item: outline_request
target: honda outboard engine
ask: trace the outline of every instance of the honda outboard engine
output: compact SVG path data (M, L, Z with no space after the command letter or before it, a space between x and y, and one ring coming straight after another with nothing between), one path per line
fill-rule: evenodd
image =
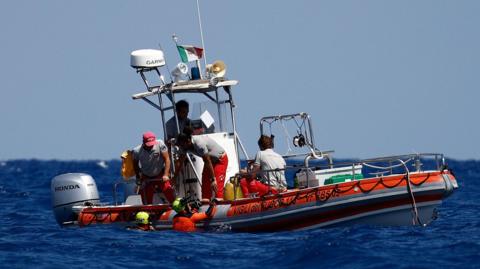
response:
M53 178L51 182L52 202L53 209L56 220L61 225L69 224L76 220L78 216L72 209L73 206L82 205L90 205L99 203L99 196L96 184L94 180L90 175L81 173L70 173L59 175Z

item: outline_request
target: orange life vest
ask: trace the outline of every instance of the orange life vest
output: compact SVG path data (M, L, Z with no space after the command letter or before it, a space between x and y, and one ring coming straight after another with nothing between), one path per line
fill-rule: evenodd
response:
M202 212L203 213L184 214L178 213L173 219L173 229L177 231L188 232L192 232L196 231L195 224L196 223L207 219L208 217L206 213Z
M121 171L122 176L125 180L130 178L131 177L135 176L134 164L133 151L129 150L125 150L121 155L122 164Z

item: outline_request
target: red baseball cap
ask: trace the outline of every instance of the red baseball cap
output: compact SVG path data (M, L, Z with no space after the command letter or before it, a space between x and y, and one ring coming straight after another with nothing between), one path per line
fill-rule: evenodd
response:
M156 137L154 133L150 131L143 133L143 144L149 147L156 145L158 143L156 139Z

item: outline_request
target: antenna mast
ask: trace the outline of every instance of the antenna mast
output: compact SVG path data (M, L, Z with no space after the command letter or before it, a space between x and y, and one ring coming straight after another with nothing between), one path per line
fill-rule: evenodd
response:
M206 49L204 42L203 31L201 19L200 8L199 4L199 0L196 0L197 6L198 19L200 31L201 36L201 40L203 49L203 56L205 64L205 68L207 66L207 62Z

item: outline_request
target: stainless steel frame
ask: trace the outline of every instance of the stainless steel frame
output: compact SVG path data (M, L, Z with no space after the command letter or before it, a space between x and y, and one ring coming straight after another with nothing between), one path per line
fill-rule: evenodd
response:
M236 129L235 116L235 105L233 99L231 86L237 85L238 82L234 80L225 80L217 78L210 80L196 80L183 82L163 84L156 86L150 86L143 72L154 71L161 78L161 75L158 68L152 68L145 70L137 70L145 84L148 91L132 95L132 99L142 99L153 107L161 112L161 119L164 132L164 137L167 137L166 130L165 112L172 109L177 125L177 131L180 132L176 110L176 102L175 95L181 93L203 94L211 101L217 105L217 113L221 130L225 130L229 133L233 135L235 149L239 166L240 168L239 144L244 154L248 159L248 155L245 149L241 143ZM221 104L229 104L232 127L231 133L226 127L221 116ZM156 94L158 98L158 104L147 98ZM166 107L164 105L164 97L167 97L166 100L170 101L171 105ZM221 87L226 96L222 97L220 89ZM214 91L214 95L208 94ZM190 158L189 160L190 164L192 164ZM162 78L159 80L163 82Z

